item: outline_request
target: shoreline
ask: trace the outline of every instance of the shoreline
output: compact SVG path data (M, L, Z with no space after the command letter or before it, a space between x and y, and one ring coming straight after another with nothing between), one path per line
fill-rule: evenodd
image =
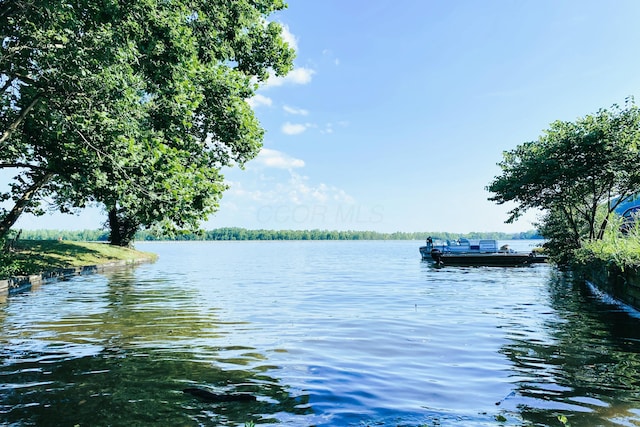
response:
M16 257L22 265L18 273L0 278L0 301L4 301L10 295L31 290L51 281L66 280L75 276L103 273L114 270L154 262L157 258L156 254L139 251L129 248L110 247L101 243L61 242L30 242L18 241L15 251Z
M0 279L0 301L4 301L8 296L31 290L39 287L44 284L61 280L66 280L72 277L84 275L99 274L127 267L131 267L146 263L151 263L155 261L155 257L151 256L147 258L143 258L132 260L122 260L107 262L103 264L91 265L76 267L57 268L36 274L10 277L6 279Z

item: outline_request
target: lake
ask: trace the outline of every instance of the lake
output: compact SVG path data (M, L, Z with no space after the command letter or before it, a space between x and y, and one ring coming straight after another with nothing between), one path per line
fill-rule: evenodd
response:
M238 242L140 243L136 248L160 255L156 263L53 283L11 297L0 306L0 424L15 426L240 426L259 424L306 426L556 426L640 426L640 319L636 313L617 305L548 265L516 268L437 268L419 258L420 241L254 241ZM256 397L254 402L207 402L181 391L188 387L201 387L220 394L248 393ZM531 241L511 241L513 249L530 249Z

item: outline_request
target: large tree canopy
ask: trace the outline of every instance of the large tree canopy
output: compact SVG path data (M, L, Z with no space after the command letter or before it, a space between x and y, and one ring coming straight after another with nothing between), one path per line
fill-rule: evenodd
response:
M263 132L246 100L254 94L258 84L271 74L284 75L291 69L294 53L282 38L282 27L266 18L286 5L280 0L167 0L77 0L72 2L50 0L0 0L0 29L4 37L0 59L0 168L14 171L14 178L0 198L13 202L0 210L0 238L7 232L22 212L40 212L43 199L66 212L90 203L99 203L107 210L113 244L127 244L140 226L193 227L214 210L225 187L219 171L223 166L242 165L259 153Z
M503 161L499 163L502 173L486 189L495 194L489 199L500 204L507 202L516 202L516 206L511 212L507 221L512 222L528 209L535 208L543 210L542 229L547 231L545 236L559 247L578 248L584 240L601 239L611 214L621 201L640 190L640 112L634 104L629 102L624 109L614 105L609 111L605 109L571 122L555 121L537 141L525 143L503 154Z

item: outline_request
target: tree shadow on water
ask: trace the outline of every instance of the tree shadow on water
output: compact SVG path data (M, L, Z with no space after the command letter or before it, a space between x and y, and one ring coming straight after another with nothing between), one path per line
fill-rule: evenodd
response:
M48 310L45 316L32 319L20 319L18 310L5 313L0 338L0 425L76 426L193 426L242 425L246 422L277 423L280 416L303 417L311 412L307 396L293 393L272 374L279 368L270 365L264 353L235 339L234 328L245 330L251 326L221 320L215 308L198 306L198 292L186 290L170 281L157 283L137 279L135 271L124 270L109 276L107 285L93 290L89 296L74 291L73 284ZM255 401L208 402L182 391L189 387L198 387L222 394L245 393L256 397ZM22 298L17 304L36 304L39 298Z
M521 325L501 351L512 363L512 377L516 378L513 393L498 404L507 413L515 413L530 425L560 425L564 422L574 426L599 425L635 425L640 422L640 384L636 379L640 366L640 330L637 326L639 320L617 306L604 302L596 297L584 283L573 279L570 275L558 271L550 280L547 287L547 296L551 310L537 317L542 326L540 330Z
M106 350L101 354L57 361L44 368L42 362L37 363L26 361L12 365L13 373L3 372L3 376L10 378L11 382L0 389L0 421L4 424L49 426L72 425L112 426L151 425L235 425L253 420L269 421L270 415L276 423L275 413L307 414L307 396L293 397L276 379L243 370L224 370L207 363L188 360L188 354L174 355L170 358L157 354L140 354ZM257 401L209 403L181 391L187 386L198 386L224 393L248 393L256 397ZM26 355L29 359L42 361L59 356L55 354L35 353Z

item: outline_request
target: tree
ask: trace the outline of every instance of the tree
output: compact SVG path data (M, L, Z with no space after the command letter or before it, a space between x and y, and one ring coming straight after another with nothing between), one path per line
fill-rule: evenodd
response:
M96 87L95 78L101 71L98 61L81 52L102 52L101 62L108 66L110 55L109 44L100 38L96 27L103 23L101 16L88 9L85 21L94 22L92 26L75 18L64 5L45 1L35 2L3 0L0 4L0 26L3 36L0 59L0 85L2 89L0 100L0 168L12 170L16 174L8 189L0 196L3 201L12 199L14 205L0 209L0 238L4 236L23 212L41 213L39 200L63 190L71 191L69 180L86 159L86 147L77 143L82 136L82 122L72 129L67 118L82 114L88 105L86 94ZM73 34L83 34L71 44L70 39Z
M9 190L1 197L14 200L13 208L0 211L0 238L23 212L39 213L42 200L47 196L60 211L70 211L96 202L106 208L112 244L127 245L140 227L193 228L216 209L225 187L220 170L223 166L243 165L260 151L263 132L246 100L254 94L259 82L266 80L271 72L282 76L291 69L294 53L284 41L280 25L267 21L268 15L286 6L281 0L238 0L234 1L172 0L166 2L110 0L80 0L73 3L41 0L0 0L0 27L6 35L0 65L2 92L0 167L18 171Z
M612 213L621 201L640 190L639 146L640 140L640 110L630 101L623 109L615 105L609 110L603 109L592 115L588 115L573 122L555 121L537 141L525 143L508 152L503 153L503 161L499 163L503 174L494 179L486 188L495 195L488 199L498 203L517 202L516 207L511 210L507 222L512 222L528 209L537 208L544 212L541 229L557 256L566 260L571 251L580 247L584 241L602 238Z

